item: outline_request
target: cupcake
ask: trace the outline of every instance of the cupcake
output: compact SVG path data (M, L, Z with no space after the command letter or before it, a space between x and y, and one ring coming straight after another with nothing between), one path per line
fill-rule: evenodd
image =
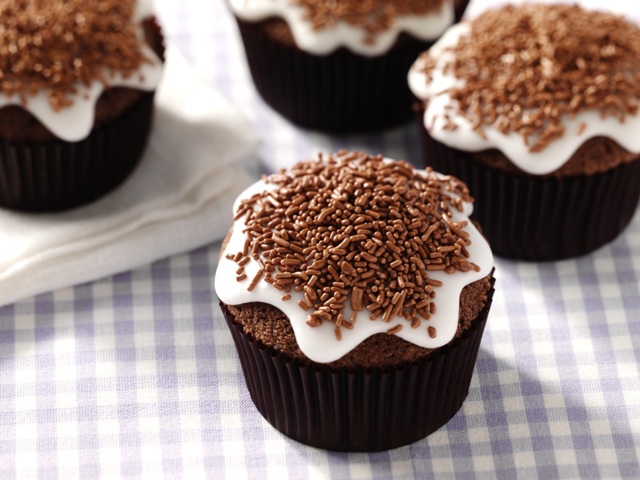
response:
M411 119L411 95L405 81L406 73L418 54L431 45L464 11L469 0L411 0L400 2L381 0L366 2L351 0L324 2L305 0L231 0L230 4L238 23L252 77L259 94L276 111L297 125L335 133L378 130L398 125Z
M634 215L640 194L640 116L637 109L640 98L640 27L611 13L586 10L576 5L527 4L494 9L449 29L435 45L416 60L409 73L410 88L420 101L418 118L426 164L445 173L455 175L468 184L479 206L473 211L496 255L534 261L557 260L584 255L615 239Z
M236 202L234 224L222 250L215 278L215 289L238 351L248 390L258 410L274 427L291 438L312 446L339 451L380 451L405 445L423 438L443 425L458 411L466 398L493 294L492 253L482 235L468 219L472 200L464 184L452 177L414 169L410 164L343 150L334 155L325 155L264 178L244 192Z
M0 21L0 207L33 212L63 210L91 202L120 185L135 167L145 147L151 124L154 92L162 71L162 39L159 27L152 18L149 4L132 0L101 0L94 2L79 0L1 0Z

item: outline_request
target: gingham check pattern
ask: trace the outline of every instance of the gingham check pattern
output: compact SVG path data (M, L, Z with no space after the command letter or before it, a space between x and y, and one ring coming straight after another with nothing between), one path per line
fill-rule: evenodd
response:
M486 478L640 478L640 221L638 216L617 241L584 258L556 263L535 264L496 260L496 293L468 399L457 416L429 438L404 448L373 454L338 454L310 448L285 438L262 419L249 398L232 341L217 305L213 282L219 245L212 245L109 278L46 294L0 309L0 478L198 478L333 479ZM358 148L396 158L418 159L416 135L411 126L372 137L330 137L294 129L260 102L250 81L235 28L222 0L177 2L164 0L157 5L167 32L214 86L235 102L255 124L265 140L260 155L267 168L293 163L319 149Z

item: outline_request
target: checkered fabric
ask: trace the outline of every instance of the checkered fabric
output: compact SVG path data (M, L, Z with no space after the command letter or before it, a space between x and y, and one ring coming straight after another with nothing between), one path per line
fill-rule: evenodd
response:
M231 336L220 313L212 283L220 244L210 245L127 273L51 293L0 308L0 478L183 478L276 479L545 478L640 478L640 216L614 243L577 260L540 264L496 260L496 294L467 401L452 421L428 438L406 447L373 454L341 454L310 448L284 437L262 419L249 398ZM264 105L252 87L234 23L223 0L160 1L156 4L167 33L210 82L243 110L265 139L259 155L266 170L310 157L317 149L332 151L343 147L412 160L418 157L416 132L409 126L371 137L330 137L294 128Z

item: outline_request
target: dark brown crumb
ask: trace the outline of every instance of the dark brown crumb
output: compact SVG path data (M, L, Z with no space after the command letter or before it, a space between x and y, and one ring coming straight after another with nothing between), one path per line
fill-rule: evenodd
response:
M615 117L622 121L628 115L636 115L640 96L640 28L622 17L607 13L585 10L575 5L524 4L487 11L472 21L470 34L462 37L457 45L449 49L455 52L455 59L448 67L455 76L465 80L465 87L449 90L458 112L470 118L481 135L482 127L492 125L504 133L515 132L520 134L531 151L540 151L550 142L559 138L565 133L560 119L590 110L599 111L603 117ZM435 59L426 52L422 57L428 78L435 67Z
M639 155L629 152L619 145L615 141L605 137L597 137L586 140L566 163L557 170L548 174L547 176L562 177L580 175L591 175L604 172L619 165L637 160ZM477 162L502 171L526 175L530 175L521 170L514 164L500 151L494 149L473 153L473 157Z
M250 303L237 306L226 305L235 320L242 325L244 333L268 346L293 358L309 361L299 348L289 319L278 308L262 303ZM433 350L417 346L394 335L380 333L366 339L350 352L341 358L328 364L331 367L353 367L380 368L391 367L415 361L430 355ZM491 287L488 277L468 285L463 289L460 299L459 321L456 337L460 336L478 316L486 304L488 291Z
M108 85L110 73L119 72L126 77L135 73L142 62L148 61L141 52L137 28L131 21L135 6L135 0L100 0L96 1L76 0L0 0L0 92L6 96L19 95L22 101L42 90L47 90L51 104L57 110L71 104L70 95L74 93L76 83L89 84L94 81L100 81Z
M453 222L452 209L462 210L462 201L472 202L465 184L452 177L441 177L428 170L424 177L405 162L386 162L379 156L373 157L363 153L341 151L335 155L321 156L315 161L301 162L291 169L265 178L266 184L275 187L241 202L235 219L245 218L244 234L249 241L246 251L232 257L239 265L249 255L260 264L260 272L249 287L250 291L260 279L286 294L296 290L305 296L297 304L308 313L307 323L312 328L328 321L336 323L338 338L340 328L350 328L353 322L343 322L343 308L349 303L356 312L364 310L369 318L388 322L394 317L404 317L410 327L417 328L422 320L428 320L436 309L434 297L442 283L431 278L428 272L443 271L447 273L476 271L480 268L470 261L467 247L471 244L465 222ZM239 275L237 281L245 280L246 275ZM398 329L391 329L389 333L397 333Z

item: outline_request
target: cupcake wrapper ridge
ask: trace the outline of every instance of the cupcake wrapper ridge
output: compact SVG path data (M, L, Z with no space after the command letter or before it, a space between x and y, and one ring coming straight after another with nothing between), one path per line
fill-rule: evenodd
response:
M306 364L280 353L245 334L228 310L221 305L239 355L247 386L253 401L260 413L278 430L293 439L311 446L336 451L380 451L407 445L425 437L445 424L458 412L467 396L493 294L493 280L485 307L478 317L462 335L422 360L398 368L365 370L335 369L313 362Z
M626 163L605 172L589 175L558 177L542 177L498 171L474 161L470 153L445 146L432 139L422 124L420 116L420 128L426 165L439 172L456 176L467 184L474 201L473 219L477 220L491 246L493 253L501 257L532 261L554 261L585 255L614 240L630 222L636 210L640 196L640 160Z
M41 212L65 210L91 202L111 191L121 184L135 168L145 148L151 127L154 92L142 92L140 99L118 118L104 125L94 127L87 138L79 142L68 142L60 140L53 140L42 142L10 142L0 139L0 207L22 211Z
M248 22L236 17L253 81L259 93L267 104L283 116L299 126L335 133L364 132L385 129L410 121L412 114L412 97L407 84L406 77L408 70L419 54L431 46L434 42L411 40L400 42L388 52L380 56L368 57L353 53L343 47L328 55L314 55L270 38L265 34L259 22ZM456 16L461 16L469 1L456 2Z

